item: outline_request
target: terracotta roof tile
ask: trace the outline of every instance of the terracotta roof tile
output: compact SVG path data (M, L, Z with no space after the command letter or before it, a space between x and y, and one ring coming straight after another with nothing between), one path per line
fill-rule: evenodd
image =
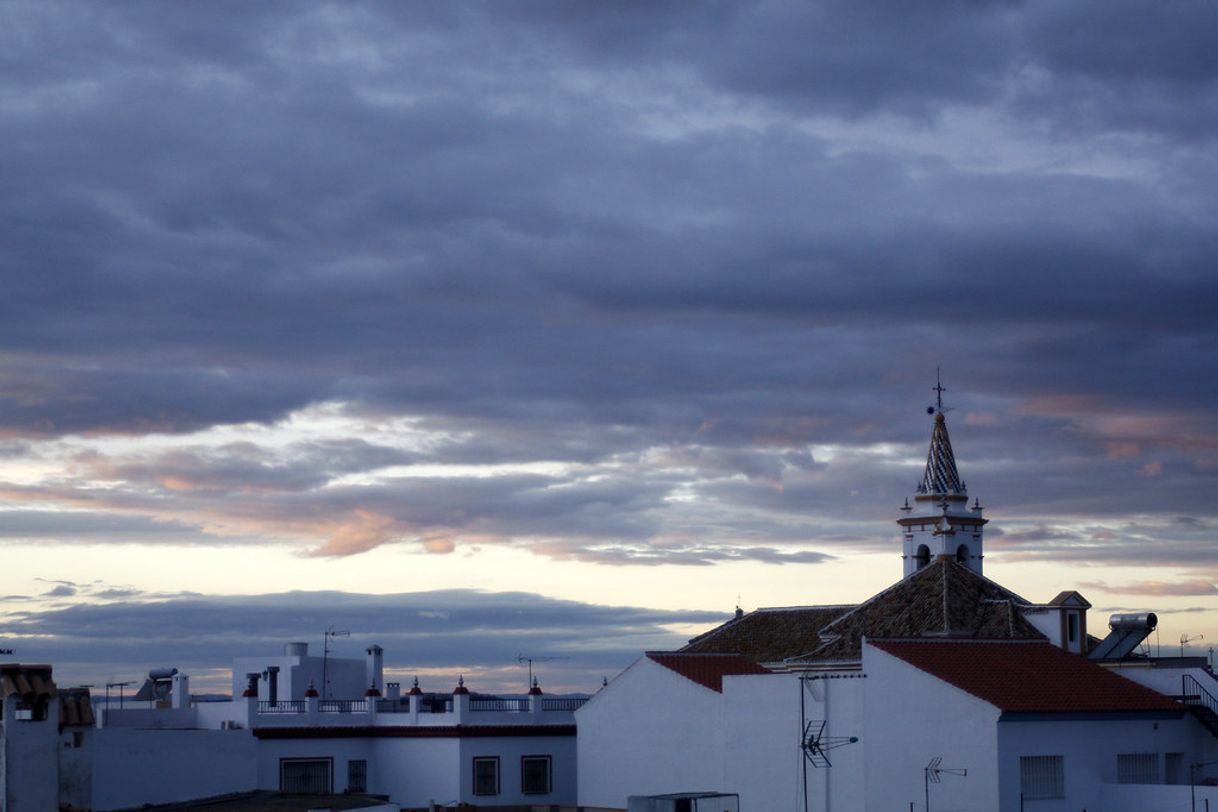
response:
M1087 712L1180 711L1181 706L1169 698L1107 670L1080 656L1043 642L991 641L869 640L869 644L1006 712L1070 713Z
M767 674L772 672L753 661L735 654L697 654L662 652L647 652L646 656L658 664L690 680L714 691L722 693L722 677L736 675Z
M825 643L807 656L795 658L796 662L851 661L861 658L861 638L908 638L929 636L1044 640L1044 635L1023 618L1019 608L1030 604L1025 599L953 560L937 560L839 617L820 631Z
M16 694L24 701L45 700L56 696L57 689L52 677L52 669L50 665L2 664L0 668L0 699Z
M756 662L776 663L811 652L823 644L820 634L821 629L855 607L849 605L760 609L728 622L695 638L679 651L686 653L727 653L738 654Z

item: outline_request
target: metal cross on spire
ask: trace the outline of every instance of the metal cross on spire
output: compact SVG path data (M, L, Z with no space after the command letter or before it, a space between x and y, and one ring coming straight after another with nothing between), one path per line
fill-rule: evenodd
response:
M937 365L936 370L936 386L931 389L936 392L936 411L942 413L944 409L942 398L942 393L948 390L944 387L942 387L941 382L940 369Z

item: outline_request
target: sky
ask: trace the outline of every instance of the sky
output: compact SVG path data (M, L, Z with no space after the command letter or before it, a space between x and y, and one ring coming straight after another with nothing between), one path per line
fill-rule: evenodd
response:
M901 578L898 508L920 479L938 368L960 473L987 511L985 574L1035 602L1075 588L1091 601L1090 631L1103 635L1109 612L1156 610L1160 649L1205 652L1218 637L1218 5L1204 2L610 2L80 2L0 0L0 602L0 644L23 662L53 662L60 685L137 680L151 667L181 667L197 690L226 688L228 663L334 630L337 657L380 643L391 678L419 674L424 689L524 690L528 657L546 690L590 691L648 649L672 648L744 607L858 602Z

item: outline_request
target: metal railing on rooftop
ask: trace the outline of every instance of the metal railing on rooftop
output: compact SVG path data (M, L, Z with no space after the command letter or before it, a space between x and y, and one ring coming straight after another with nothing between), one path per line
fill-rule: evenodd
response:
M542 705L542 709L546 711L575 711L589 700L585 697L557 697L553 698L543 698Z
M1207 708L1218 715L1218 700L1204 688L1198 680L1188 674L1183 674L1182 679L1182 701L1187 705L1199 705Z
M470 698L469 708L471 712L508 712L519 713L530 712L530 703L528 699L514 698L505 699L501 698Z
M258 701L258 714L297 714L306 712L306 703L302 700L285 700L276 702L264 701Z
M318 710L323 713L367 713L368 709L368 705L366 700L320 700L318 704Z

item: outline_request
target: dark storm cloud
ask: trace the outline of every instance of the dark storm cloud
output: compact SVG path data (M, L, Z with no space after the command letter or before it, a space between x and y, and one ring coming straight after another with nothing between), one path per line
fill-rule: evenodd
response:
M1215 11L1200 4L823 3L201 4L178 6L13 2L0 35L1 164L0 435L0 459L46 460L61 452L31 439L190 433L218 425L273 424L314 404L341 403L345 418L416 420L430 443L406 452L375 436L284 445L238 443L75 455L70 476L3 487L5 499L78 509L12 512L2 537L191 542L288 536L324 556L357 553L397 540L450 551L459 537L527 544L550 555L611 563L818 562L828 556L808 544L888 544L891 514L918 475L894 457L923 454L927 428L919 416L934 366L946 364L964 476L1009 517L1062 530L994 538L1009 554L1147 558L1136 545L1089 543L1067 519L1202 514L1218 470L1215 182L1212 124L1218 105ZM397 466L568 462L573 472L440 477L382 473ZM1172 532L1150 559L1205 559L1200 541ZM808 453L815 444L839 446L836 457Z
M724 613L609 607L550 599L526 593L491 593L474 590L450 590L390 595L369 595L335 592L307 592L225 597L178 596L166 600L88 604L45 610L18 610L10 613L4 630L19 644L22 657L56 662L57 671L75 672L86 662L96 669L121 668L120 676L131 679L150 667L169 664L185 669L224 668L234 656L277 655L286 641L317 641L326 628L349 630L352 638L333 641L338 656L362 656L362 648L375 642L386 648L385 666L392 669L445 667L457 663L491 669L515 666L518 655L562 657L568 670L599 673L618 671L646 648L676 648L685 640L663 627L672 624L714 625L727 619ZM587 690L595 685L584 672Z

